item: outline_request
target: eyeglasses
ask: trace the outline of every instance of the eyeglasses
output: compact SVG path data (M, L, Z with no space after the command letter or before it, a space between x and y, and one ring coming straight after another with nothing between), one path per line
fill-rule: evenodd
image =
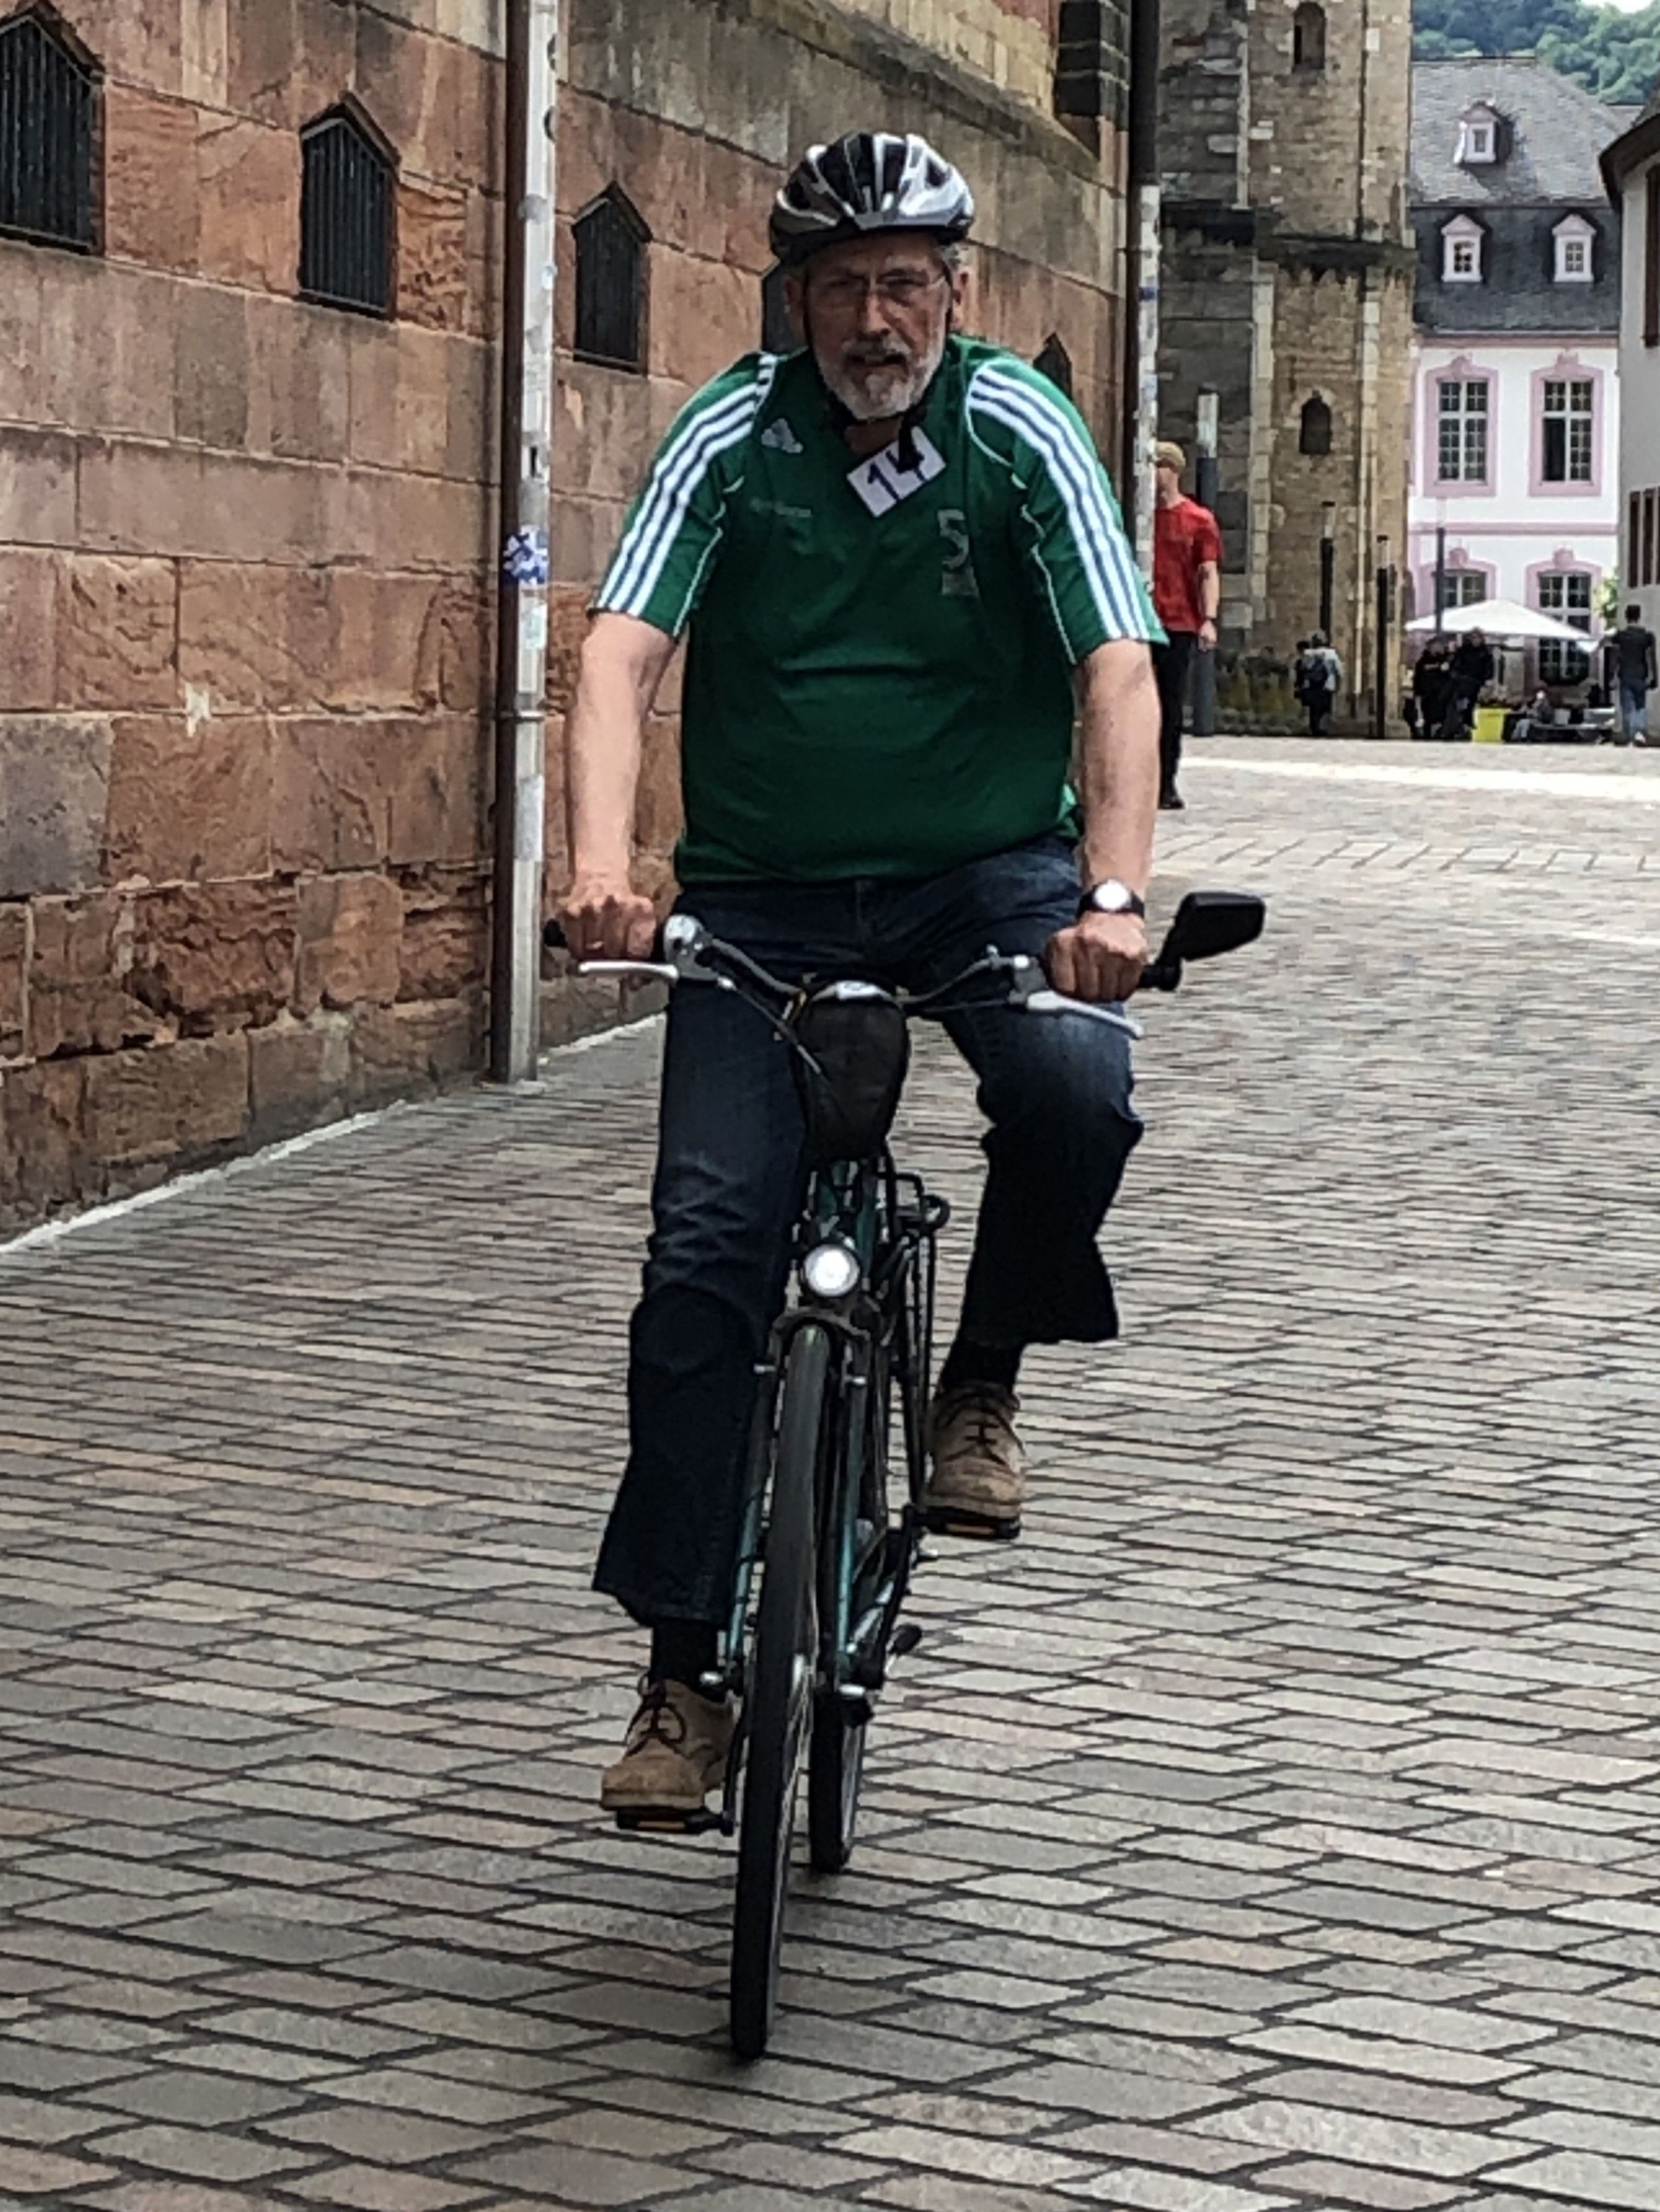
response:
M927 274L912 270L897 270L870 279L850 274L826 277L811 283L811 297L838 315L852 316L862 311L866 297L873 295L883 312L915 310L946 276L942 270Z

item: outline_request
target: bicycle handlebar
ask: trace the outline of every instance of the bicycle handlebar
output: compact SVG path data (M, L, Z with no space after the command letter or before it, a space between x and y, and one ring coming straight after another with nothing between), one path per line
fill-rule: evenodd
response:
M710 935L691 916L673 915L658 928L650 958L580 962L577 973L586 975L617 975L676 982L695 981L741 992L743 982L771 994L782 1007L796 996L800 987L774 975L736 946ZM1029 954L1005 955L992 946L958 974L929 992L892 994L907 1017L930 1017L957 1010L956 995L981 979L1000 981L1007 986L1006 1002L1039 1015L1068 1012L1106 1021L1136 1036L1140 1028L1116 1007L1073 999L1052 988L1039 958ZM569 950L558 920L550 918L544 926L543 942L548 950ZM1153 988L1174 988L1174 984L1155 982ZM776 1018L772 1009L763 1007L769 1018Z

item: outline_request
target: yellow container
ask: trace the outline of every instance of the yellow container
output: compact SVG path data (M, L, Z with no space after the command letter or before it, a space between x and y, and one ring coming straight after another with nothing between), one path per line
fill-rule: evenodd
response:
M1472 743L1499 744L1503 740L1503 732L1507 711L1503 706L1477 706L1475 709Z

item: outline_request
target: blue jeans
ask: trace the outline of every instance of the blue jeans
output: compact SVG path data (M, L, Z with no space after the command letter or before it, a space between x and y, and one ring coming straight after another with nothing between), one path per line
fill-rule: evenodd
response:
M1645 734L1647 685L1629 683L1622 678L1619 684L1619 718L1621 734L1627 738Z
M594 1583L641 1621L723 1620L734 1563L756 1367L786 1292L793 1230L805 1195L802 1117L789 1054L758 1012L727 992L691 984L675 992L668 1018L652 1238L630 1338L629 1456L600 1552ZM1133 1110L1129 1041L1115 1027L1079 1016L1036 1017L996 1004L948 1017L946 1027L978 1078L988 1171L963 1306L960 1334L974 1343L1005 1348L1065 1340L1101 1341L1117 1334L1112 1290L1095 1240L1142 1126ZM850 968L920 991L949 980L987 948L1036 953L1077 915L1078 875L1070 845L1055 836L924 879L699 884L685 891L680 908L783 978Z

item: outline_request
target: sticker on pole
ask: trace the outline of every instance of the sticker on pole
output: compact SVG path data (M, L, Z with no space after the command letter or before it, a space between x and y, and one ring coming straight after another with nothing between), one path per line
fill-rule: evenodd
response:
M515 531L507 538L502 567L508 580L522 588L545 586L550 580L550 559L549 541L545 532L534 527Z

